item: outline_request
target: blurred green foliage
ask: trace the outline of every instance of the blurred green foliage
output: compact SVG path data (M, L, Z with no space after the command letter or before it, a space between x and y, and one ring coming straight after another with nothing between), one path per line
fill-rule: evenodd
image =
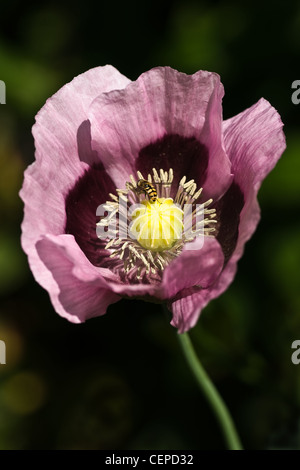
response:
M223 296L208 305L190 336L204 364L231 410L246 449L300 448L300 367L291 363L291 343L300 337L300 225L298 213L300 206L300 108L291 103L291 83L299 78L300 26L300 7L298 2L239 2L235 0L170 2L98 2L97 6L88 0L83 4L75 0L69 4L56 1L24 3L15 1L1 5L0 31L0 79L6 82L6 105L0 105L0 338L6 342L7 365L0 365L0 449L196 449L223 448L224 444L212 414L199 392L181 355L175 332L157 305L125 300L110 307L107 315L80 325L70 324L56 315L45 292L34 282L19 242L22 207L18 195L24 169L34 158L33 142L30 131L36 114L47 98L75 76L94 66L111 63L131 79L155 65L169 65L189 74L202 69L219 72L225 87L224 117L228 118L250 106L263 96L277 108L285 124L287 151L263 185L259 195L263 218L256 233L247 245L234 283Z

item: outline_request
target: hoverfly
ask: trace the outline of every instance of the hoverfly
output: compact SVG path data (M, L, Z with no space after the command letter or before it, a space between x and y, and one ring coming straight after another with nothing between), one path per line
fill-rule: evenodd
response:
M157 199L157 192L153 184L152 184L146 180L142 179L139 179L137 183L137 188L138 188L145 193L148 197L150 202L154 203Z

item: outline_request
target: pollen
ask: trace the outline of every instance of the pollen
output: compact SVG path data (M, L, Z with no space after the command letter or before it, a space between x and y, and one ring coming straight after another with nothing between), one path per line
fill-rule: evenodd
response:
M174 203L173 199L169 198L158 198L155 202L151 202L145 199L133 210L131 215L132 221L130 229L130 233L143 248L156 252L160 252L172 248L178 239L182 239L183 221L183 211L180 206Z

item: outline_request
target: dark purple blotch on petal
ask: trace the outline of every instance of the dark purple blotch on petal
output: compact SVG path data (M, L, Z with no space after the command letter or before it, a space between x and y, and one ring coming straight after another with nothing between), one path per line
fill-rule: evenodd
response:
M206 178L209 156L208 148L194 137L184 137L177 134L166 134L165 136L141 149L135 164L136 171L141 171L147 179L148 173L152 174L152 168L161 169L168 171L171 167L174 172L174 177L171 196L174 197L177 191L178 184L183 176L186 176L188 180L194 179L198 188L203 187Z
M76 182L74 186L69 192L66 198L66 222L65 233L74 235L76 241L91 263L97 266L103 265L104 257L107 256L107 251L103 249L106 243L102 241L97 237L96 230L96 224L100 219L96 215L97 207L107 201L109 197L108 193L115 193L115 185L105 171L101 163L97 163L90 167Z
M238 184L234 180L230 187L222 198L215 204L217 224L217 235L216 237L222 248L224 256L224 264L226 264L233 252L236 246L238 238L240 218L240 213L244 205L244 196Z
M94 163L99 163L98 155L96 151L92 150L91 143L91 124L89 120L86 120L82 122L77 131L77 143L78 155L80 160L89 164L90 165Z

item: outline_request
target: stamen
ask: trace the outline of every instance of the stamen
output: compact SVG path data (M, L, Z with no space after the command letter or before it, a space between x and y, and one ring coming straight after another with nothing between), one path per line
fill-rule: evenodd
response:
M186 189L195 182L193 181L195 180L190 180L190 181L186 183L183 185L184 189Z
M164 267L159 258L156 260L159 265L160 268L163 272Z
M160 183L160 179L156 169L154 167L153 170L153 175L155 183Z
M202 188L197 189L194 179L187 181L186 175L181 178L174 199L170 197L174 175L172 167L167 171L161 168L157 170L153 167L152 174L148 174L147 181L154 186L148 194L148 190L142 191L137 186L137 182L133 175L130 175L124 189L116 189L116 194L110 194L111 200L101 206L109 213L96 224L100 227L107 227L114 218L118 218L118 229L109 231L110 236L114 237L106 243L105 248L108 252L110 260L114 260L113 265L109 264L108 257L105 266L109 267L129 281L152 282L157 282L161 279L163 271L181 252L185 243L193 241L196 237L203 236L212 237L216 229L216 210L208 208L214 200L210 199L200 204L195 205L202 193ZM183 210L186 203L192 205L192 211L187 214L183 232ZM132 203L139 203L142 207L133 211L129 217L129 210ZM128 226L136 230L137 237L132 238L132 232L128 233ZM145 178L141 172L137 171L137 180Z
M183 176L179 183L179 186L183 187L184 184L186 180L186 176Z
M152 252L149 250L147 250L147 255L151 262L152 263L154 263L154 259L152 255Z
M138 174L139 179L144 179L144 178L141 172L139 171L137 171L137 176Z
M106 244L105 249L109 249L111 246L115 244L116 240L114 239L111 240Z
M114 200L112 201L118 202L118 200L117 196L113 195L115 194L109 193L109 195L111 198L112 199Z
M118 195L124 202L128 202L128 198L127 196L128 192L129 191L125 190L116 189L116 191Z
M193 197L193 200L196 201L199 197L201 194L203 190L203 188L200 188L195 194Z
M136 188L136 182L132 175L130 175L130 180L132 184L133 187Z
M203 207L206 207L210 205L213 201L213 199L211 199L207 200L207 201L203 203Z

